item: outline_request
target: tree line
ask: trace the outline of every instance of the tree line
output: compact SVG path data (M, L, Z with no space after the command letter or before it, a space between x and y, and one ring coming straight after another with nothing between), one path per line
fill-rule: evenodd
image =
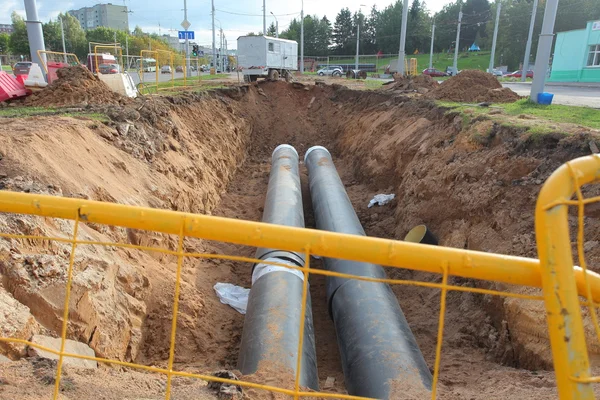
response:
M121 46L125 56L125 44L128 43L129 54L139 56L141 50L173 50L159 35L144 33L138 25L131 33L106 27L100 27L86 31L83 30L77 18L67 13L58 15L57 20L51 20L42 24L46 50L51 51L62 52L61 23L62 18L65 38L66 52L76 54L81 63L86 60L89 49L88 42L105 43L114 43L115 39ZM11 17L14 30L12 34L0 33L0 53L29 57L30 52L25 21L14 11ZM166 58L160 62L169 62L164 54L159 57ZM102 49L103 52L110 51L110 49Z
M402 10L402 0L398 0L382 9L373 6L367 16L360 11L352 13L348 8L341 8L332 23L327 16L309 15L304 17L305 49L305 56L351 55L356 53L357 28L359 28L360 54L398 54L400 37ZM412 0L408 13L406 49L408 54L429 53L432 26L435 21L434 52L454 51L458 17L462 5L463 15L459 48L462 52L475 43L484 51L491 49L491 45L497 7L497 2L486 0L455 0L436 13L430 15L424 0ZM501 0L502 4L496 53L496 65L506 65L515 70L523 60L532 10L533 0ZM600 19L600 0L560 0L554 32L585 28L587 21ZM532 60L534 60L546 2L541 0L538 6L534 29L534 37L532 49ZM299 41L301 20L297 18L292 20L288 27L280 33L279 37ZM275 25L270 25L268 34L275 36Z

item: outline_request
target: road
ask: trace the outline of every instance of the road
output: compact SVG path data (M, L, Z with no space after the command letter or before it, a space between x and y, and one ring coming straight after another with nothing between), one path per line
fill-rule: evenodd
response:
M600 108L600 88L596 86L582 84L582 86L577 86L574 84L551 84L546 86L545 91L550 93L554 93L553 104L558 104L576 106L586 106L594 108ZM530 96L531 83L514 83L503 83L503 86L511 89L521 96Z

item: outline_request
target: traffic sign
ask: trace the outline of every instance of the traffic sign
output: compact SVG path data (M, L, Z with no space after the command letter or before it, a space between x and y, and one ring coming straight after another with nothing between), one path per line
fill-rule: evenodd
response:
M191 23L186 19L184 19L181 24L181 25L184 29L185 30L187 31L191 25Z
M178 38L181 39L186 39L186 38L191 40L195 39L194 32L195 31L178 31Z

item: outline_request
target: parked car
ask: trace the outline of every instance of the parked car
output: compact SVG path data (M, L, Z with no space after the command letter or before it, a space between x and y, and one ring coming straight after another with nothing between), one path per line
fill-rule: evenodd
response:
M507 77L521 78L522 76L522 70L519 70L515 71L510 74L504 75ZM528 78L533 78L534 74L533 70L528 70L526 76Z
M175 72L178 72L183 73L184 71L184 70L183 66L177 66L175 70ZM193 71L193 67L191 65L190 69Z
M32 65L32 62L16 62L12 68L15 76L20 75L28 75L30 69Z
M104 74L116 74L120 72L120 69L118 64L102 64L98 65L99 73Z
M461 71L462 70L455 71L453 66L448 66L445 71L448 77L449 76L454 76L460 73Z
M170 66L169 65L165 65L161 67L161 74L168 73L166 74L171 74L172 72L172 70Z
M438 70L434 68L428 68L422 71L422 74L431 76L432 77L443 77L448 76L448 73Z
M503 72L501 70L493 69L491 72L491 74L497 77L501 77L503 76Z
M342 76L343 72L343 70L341 66L327 66L317 71L317 74L320 76L330 75L333 76Z

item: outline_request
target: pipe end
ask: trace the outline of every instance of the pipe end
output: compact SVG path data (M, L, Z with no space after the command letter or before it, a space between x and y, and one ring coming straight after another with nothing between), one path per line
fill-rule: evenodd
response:
M310 153L315 150L322 150L326 151L329 155L331 155L330 153L325 147L317 145L312 147L307 150L304 156L304 163L306 164L307 159Z
M276 152L281 149L288 148L286 149L291 149L296 155L296 157L299 157L297 150L291 145L287 144L279 144L274 150L272 154L272 158L274 157Z

